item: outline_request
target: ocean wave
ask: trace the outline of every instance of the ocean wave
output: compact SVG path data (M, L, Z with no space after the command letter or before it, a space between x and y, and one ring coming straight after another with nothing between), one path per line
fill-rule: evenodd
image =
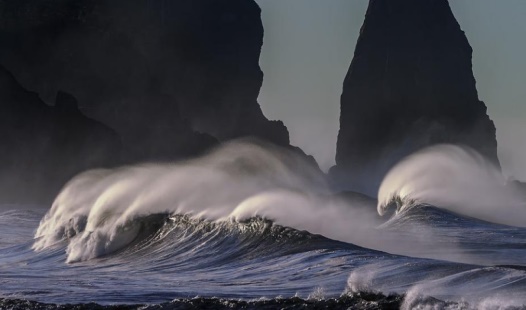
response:
M526 203L522 195L518 194L512 187L508 186L500 170L490 163L482 156L472 149L465 147L453 145L436 145L420 151L408 157L392 168L384 179L379 190L377 211L381 215L394 206L399 213L407 208L423 205L431 205L447 209L468 216L492 222L515 226L526 226Z
M492 226L467 212L439 204L443 211L420 201L425 201L430 188L405 177L417 173L431 158L435 158L436 150L429 150L416 157L417 169L406 174L403 168L399 182L390 182L395 177L390 172L381 191L379 205L381 211L394 201L399 211L384 224L369 203L362 200L346 201L330 195L323 178L316 170L289 151L245 142L233 142L199 159L179 164L150 165L87 172L77 177L67 184L41 222L35 235L34 250L41 251L67 242L67 259L69 263L86 261L122 250L156 232L168 218L181 217L221 226L257 218L273 221L274 225L321 235L328 239L395 254L481 264L517 264L518 257L526 252L517 242L526 239L525 231L501 226ZM471 158L473 154L449 145L446 149L460 156L442 155L447 159L437 161L439 170L441 162L462 165L464 157ZM499 243L509 245L508 255L500 255ZM494 210L490 212L508 217L507 213ZM481 246L481 235L488 246ZM438 186L437 192L446 191ZM408 191L414 185L416 190ZM424 179L433 177L422 175Z
M526 305L524 290L526 286L526 271L500 266L483 267L464 264L456 264L427 260L413 261L409 259L401 259L396 261L385 261L359 267L352 271L348 280L348 291L352 293L367 292L375 294L394 294L405 295L399 308L406 309L524 309Z
M97 258L67 266L60 256L69 241L63 240L54 246L32 254L29 248L16 251L20 259L10 259L6 262L17 268L1 267L0 271L7 279L25 277L31 280L22 287L6 283L3 295L64 303L92 301L92 290L96 287L99 293L96 301L105 304L132 304L147 300L151 303L160 303L177 298L199 295L204 296L202 305L213 304L217 300L209 297L216 296L233 307L275 305L301 300L313 307L324 305L345 305L351 300L344 296L351 296L353 305L374 306L376 302L383 302L387 300L371 300L366 296L392 295L397 308L403 305L407 310L416 307L434 305L439 308L459 306L463 309L475 309L502 302L506 292L506 304L521 307L520 293L526 287L524 269L520 266L482 266L391 255L329 239L323 236L283 226L262 217L217 221L185 215L158 213L137 218L131 225L138 226L136 238L120 249ZM462 221L477 220L462 217L443 209L428 206L406 210L393 218L391 223L380 229L384 234L395 236L401 242L408 237L392 231L392 224L401 219L408 220L401 228L431 221L419 217L430 216L433 221L454 220L455 215ZM249 299L267 297L268 303L252 303ZM35 270L46 270L46 274L41 277L35 274ZM482 222L496 229L503 226ZM173 305L183 307L186 301ZM12 248L4 252L14 255ZM487 245L481 249L485 251L492 246ZM434 243L433 248L440 248L440 244ZM415 249L419 246L409 239ZM22 212L14 217L25 217ZM283 298L272 299L283 293ZM173 306L169 302L162 307ZM476 298L466 301L467 296ZM15 292L11 296L4 292ZM456 288L445 292L448 287ZM459 227L467 223L460 222Z
M197 219L219 222L241 221L255 217L270 219L280 225L323 235L327 237L347 242L367 240L368 232L373 227L377 216L360 208L354 208L346 202L330 197L323 175L313 167L289 151L279 148L241 142L232 142L201 158L180 164L148 165L87 172L76 177L66 185L42 220L35 235L34 249L38 251L48 248L63 240L68 240L67 261L74 262L87 260L105 255L121 249L136 239L144 225L143 219L157 214L182 215Z
M396 296L389 300L397 307L414 308L482 308L506 300L508 305L521 308L521 294L526 286L526 276L521 264L526 251L526 229L485 221L469 208L458 210L444 200L436 206L426 203L428 190L435 181L412 183L403 172L394 184L391 175L386 178L389 190L381 191L380 211L394 202L399 210L389 219L381 220L369 200L337 198L330 193L322 175L309 165L286 150L242 142L233 142L199 159L177 164L157 164L87 172L75 178L66 185L38 226L32 246L0 249L0 258L6 257L7 267L0 267L0 272L8 279L28 277L33 280L24 287L7 282L4 291L34 300L65 302L90 300L93 287L98 293L97 302L122 304L139 303L144 299L154 303L200 294L207 305L220 300L234 308L240 305L252 306L248 299L266 297L273 302L258 305L277 305L288 300L313 300L312 305L340 305L341 300L369 307L387 300L367 300L368 296ZM4 220L13 223L25 213L5 213ZM37 270L47 270L43 277L34 274ZM272 299L281 294L286 297Z

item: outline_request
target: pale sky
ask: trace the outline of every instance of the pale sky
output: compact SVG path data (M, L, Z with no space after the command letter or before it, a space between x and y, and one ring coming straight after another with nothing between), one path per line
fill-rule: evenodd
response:
M352 58L359 31L365 16L368 0L256 0L262 9L262 16L265 29L264 45L260 62L265 77L259 100L266 117L283 120L291 135L291 142L316 157L321 167L326 170L333 165L339 121L340 98L344 78ZM496 122L500 156L505 173L526 181L526 46L526 0L450 0L453 10L474 49L474 69L480 99L486 102L490 116Z

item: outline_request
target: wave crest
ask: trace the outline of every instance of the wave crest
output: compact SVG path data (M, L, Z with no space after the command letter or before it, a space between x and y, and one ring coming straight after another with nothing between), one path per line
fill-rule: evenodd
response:
M301 229L346 241L361 227L371 227L370 221L363 220L367 216L352 210L347 204L329 198L329 191L323 175L314 167L290 151L273 146L236 141L225 145L204 157L178 164L154 164L110 170L98 170L81 174L68 183L55 200L52 207L41 222L36 234L35 250L41 250L65 239L69 242L67 249L67 262L73 262L87 260L113 252L133 242L144 228L144 218L154 214L185 215L195 219L204 219L217 222L233 220L240 221L254 217L262 217L274 220L281 225Z
M471 148L452 145L439 145L427 148L408 157L391 169L384 179L379 189L377 210L380 215L384 215L389 208L396 207L397 213L411 206L429 204L440 207L469 216L502 224L518 226L524 226L526 222L526 207L523 198L506 185L506 181L500 170Z

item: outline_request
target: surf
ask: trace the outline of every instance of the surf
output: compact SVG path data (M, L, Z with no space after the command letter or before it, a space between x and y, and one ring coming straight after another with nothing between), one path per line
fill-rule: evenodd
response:
M280 225L323 235L337 240L350 241L364 239L375 220L371 212L366 212L361 208L355 208L331 196L323 175L317 169L289 150L266 145L238 141L229 143L198 159L176 164L153 164L120 168L115 170L99 170L87 172L76 177L65 186L40 224L35 235L36 240L33 247L37 252L67 239L67 262L75 262L88 260L114 252L131 243L137 236L141 228L141 219L153 215L187 216L192 219L201 219L218 223L230 221L240 222L251 218L260 217L274 221Z
M430 147L410 155L392 168L385 177L379 189L377 210L380 215L384 214L391 208L396 208L397 212L420 205L431 205L443 208L457 213L487 221L508 225L526 227L526 203L523 196L514 187L510 186L500 170L471 148L463 146L443 144Z
M51 207L39 222L37 216L22 212L0 214L1 226L14 227L23 222L25 234L35 228L34 239L24 234L25 242L0 249L0 258L8 265L0 267L0 273L7 278L31 277L32 281L24 289L7 283L4 291L37 300L64 302L90 301L92 287L99 285L97 303L139 303L143 300L159 303L183 297L190 298L198 294L210 303L212 297L247 300L258 298L316 298L321 301L348 299L361 303L368 296L387 296L394 293L399 306L410 308L416 305L457 305L469 295L473 308L486 302L484 298L498 298L504 292L512 292L508 299L516 306L523 302L517 292L523 291L526 277L520 266L525 253L526 230L487 221L458 212L454 204L441 203L433 206L425 191L403 191L408 188L421 189L403 177L400 183L385 182L396 185L380 195L380 201L391 203L393 197L398 197L399 209L391 218L381 218L373 204L363 199L345 199L331 192L321 172L289 150L244 140L222 146L198 159L177 163L152 164L86 172L72 179L63 189ZM53 283L59 277L66 277L73 290ZM477 280L472 289L464 288L466 276ZM463 166L462 156L451 159L449 153L447 161ZM424 170L426 178L433 179L433 170ZM52 286L53 296L39 291ZM36 270L47 270L44 277L35 276ZM483 296L477 293L477 288L490 293ZM446 288L453 285L460 294Z

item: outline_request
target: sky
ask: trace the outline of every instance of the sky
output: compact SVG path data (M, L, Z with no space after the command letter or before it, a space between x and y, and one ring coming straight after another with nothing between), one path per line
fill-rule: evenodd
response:
M340 98L344 78L348 70L369 0L256 0L262 9L262 17L265 30L264 43L260 63L265 76L259 99L263 111L268 118L283 120L289 130L292 143L302 148L306 153L314 155L321 167L326 170L334 164L337 135L339 127ZM480 99L486 103L491 118L495 121L499 146L499 155L506 175L526 180L526 55L526 20L524 16L526 9L526 0L451 0L450 4L456 17L467 36L474 50L473 66Z

